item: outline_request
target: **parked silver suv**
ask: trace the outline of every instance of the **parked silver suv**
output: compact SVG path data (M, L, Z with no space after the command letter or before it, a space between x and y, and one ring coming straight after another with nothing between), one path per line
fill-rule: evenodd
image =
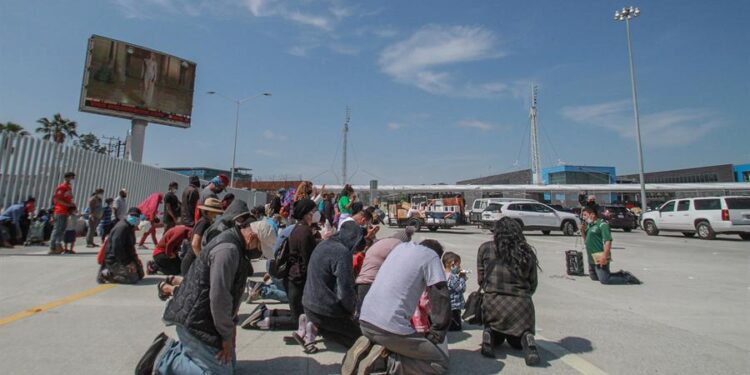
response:
M553 231L561 231L566 235L571 236L575 234L580 224L578 217L572 213L559 211L545 204L533 201L511 201L499 203L491 203L488 207L482 214L482 224L486 227L491 227L494 222L505 216L512 218L521 224L524 230L541 230L543 234L548 235Z

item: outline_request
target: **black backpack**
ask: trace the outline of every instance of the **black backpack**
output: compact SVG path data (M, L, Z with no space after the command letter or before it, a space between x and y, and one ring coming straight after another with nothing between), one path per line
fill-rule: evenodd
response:
M581 251L573 250L568 250L565 252L566 264L566 270L568 275L576 276L580 276L584 275L583 253Z

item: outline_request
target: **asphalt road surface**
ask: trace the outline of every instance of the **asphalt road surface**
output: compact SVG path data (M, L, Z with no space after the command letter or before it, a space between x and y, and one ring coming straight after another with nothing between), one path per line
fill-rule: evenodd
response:
M584 277L565 276L564 251L580 245L576 238L530 232L527 236L538 252L542 269L535 300L542 364L536 368L525 367L521 353L504 346L497 349L497 360L480 357L481 327L464 325L464 331L449 334L451 374L678 374L746 374L750 365L750 243L733 236L711 241L683 238L680 234L649 237L639 230L629 234L614 230L613 269L630 270L645 283L639 286L603 286ZM76 255L47 256L44 246L0 250L0 374L132 374L136 363L158 332L174 333L161 322L164 305L156 296L156 284L162 277L149 276L138 285L97 285L95 279L97 267L94 249L83 248L84 239L79 239ZM318 354L306 355L299 346L284 344L283 338L288 332L238 330L238 374L338 374L344 349L336 344L322 345ZM468 292L476 289L476 253L480 244L490 239L489 232L468 227L447 231L417 233L414 239L435 238L462 257L464 268L471 270ZM248 315L254 305L242 304L240 317ZM138 251L144 262L150 258L151 250ZM384 228L379 237L389 236L395 230ZM255 263L255 270L263 270L263 264Z

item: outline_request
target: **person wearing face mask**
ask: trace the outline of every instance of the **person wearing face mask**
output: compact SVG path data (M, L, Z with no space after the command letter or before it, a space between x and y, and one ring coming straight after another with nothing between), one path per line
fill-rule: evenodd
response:
M225 189L225 188L229 183L228 177L222 174L217 176L212 179L209 183L200 193L198 201L198 204L204 204L205 201L210 198L219 199L218 194L222 193ZM196 207L194 214L195 215L194 219L197 223L201 216L201 211Z
M581 227L581 232L588 256L589 270L590 278L594 281L599 281L603 284L617 285L622 284L641 284L640 280L628 272L621 270L617 272L610 272L612 238L609 225L603 220L599 218L596 210L588 207L582 210L582 215L585 223Z
M249 273L251 257L259 256L265 243L272 241L264 239L264 235L255 232L249 221L240 226L235 226L221 233L203 249L178 288L173 289L173 296L166 306L163 319L167 324L175 326L178 340L168 339L164 333L159 334L136 367L137 374L233 374L235 370L236 360L235 348L237 315Z
M86 239L88 248L99 246L94 242L94 238L96 235L96 231L103 214L103 201L102 197L104 190L101 188L97 188L92 194L88 201L89 214L87 235Z
M126 201L127 195L127 190L123 187L119 192L117 198L116 197L113 204L114 222L116 223L122 220L126 219L127 214L128 210L127 199Z
M445 270L448 289L450 293L451 311L451 322L448 331L462 331L462 325L461 310L463 310L465 302L464 297L464 293L466 290L466 280L467 276L466 271L461 269L461 259L459 255L453 252L445 252L442 258L442 262Z
M104 263L100 269L97 279L98 282L103 283L134 284L141 280L144 276L143 266L138 258L135 247L136 243L135 231L140 223L141 211L134 207L129 209L124 220L120 220L112 230L107 240L106 246L104 250Z
M74 172L68 172L64 174L64 180L61 184L57 186L53 197L54 209L54 224L51 237L49 254L61 254L64 250L62 246L63 237L70 209L77 207L73 201L73 181L76 176Z

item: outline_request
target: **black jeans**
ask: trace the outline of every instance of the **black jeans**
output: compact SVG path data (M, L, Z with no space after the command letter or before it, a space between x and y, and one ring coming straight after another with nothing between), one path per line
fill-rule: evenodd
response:
M363 302L371 286L371 284L357 284L356 286L357 298L356 315L359 316Z
M173 258L169 258L164 252L153 257L154 262L158 270L167 275L179 275L181 271L181 260L177 257Z
M351 348L357 339L362 336L362 332L358 323L354 319L345 317L330 317L317 314L309 310L304 310L309 321L313 322L317 327L319 332L326 340L330 340L338 343L347 348Z
M451 313L451 318L450 325L448 329L450 331L462 331L462 325L461 310L452 310Z
M289 281L288 279L284 279L283 285L286 290L289 303L290 310L295 320L299 319L299 316L305 313L302 303L302 300L304 288L304 282L299 284L295 282Z

